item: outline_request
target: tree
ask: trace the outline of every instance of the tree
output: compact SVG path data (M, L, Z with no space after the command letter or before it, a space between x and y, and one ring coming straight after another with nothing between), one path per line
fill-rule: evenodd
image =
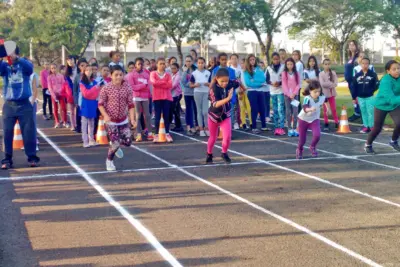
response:
M263 0L235 0L231 1L227 0L221 0L225 5L224 9L228 10L228 17L230 21L230 25L233 30L248 30L253 31L256 36L262 50L266 56L269 63L270 61L270 53L268 52L271 48L274 34L280 31L280 20L292 10L299 1L297 0L285 0L275 1L271 0L267 1ZM262 37L263 32L267 35L265 42Z
M124 9L127 13L126 16L131 18L131 25L139 25L145 23L148 28L152 27L158 29L159 35L164 35L172 39L175 43L181 64L183 63L182 44L184 39L194 32L198 30L198 25L201 25L201 21L213 21L207 16L216 14L211 12L215 4L213 0L188 0L184 1L178 0L143 0L139 1L135 0L127 0L123 2L124 4Z
M112 8L112 0L88 0L84 1L76 0L60 0L56 1L40 0L15 0L3 14L0 20L4 20L8 22L7 26L11 25L11 30L7 30L2 23L1 30L6 32L5 37L17 41L23 52L26 53L31 41L34 43L34 56L40 65L41 57L51 58L51 60L57 60L60 56L60 49L63 44L71 53L82 56L86 49L89 43L93 40L95 33L100 31L102 27L106 23Z
M291 34L298 34L311 29L315 32L315 35L323 36L325 40L329 40L333 48L338 47L339 53L340 61L344 63L344 59L345 54L344 50L347 43L353 35L364 36L374 30L377 23L376 18L376 11L380 1L376 0L339 0L335 1L329 0L320 0L318 1L301 1L297 6L300 16L300 21L293 23L291 30Z
M378 17L380 21L384 23L383 27L381 28L383 33L392 33L393 38L396 40L396 56L399 56L398 53L397 43L400 38L400 3L390 0L383 0L381 5L379 6L378 13Z

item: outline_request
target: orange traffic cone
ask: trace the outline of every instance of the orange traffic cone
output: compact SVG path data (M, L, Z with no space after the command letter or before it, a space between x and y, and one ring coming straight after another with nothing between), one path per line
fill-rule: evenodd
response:
M340 124L337 133L343 133L343 134L347 133L351 133L348 120L347 111L346 107L343 104L342 108L340 120Z
M14 133L13 146L13 150L22 149L24 147L22 135L20 127L19 122L17 121L14 128Z
M96 137L96 142L100 145L108 145L108 139L107 134L105 128L105 123L102 116L99 119L99 123L97 132Z
M163 117L163 115L161 115L159 130L158 136L159 135L158 143L163 143L167 142L166 137L166 132L165 125Z
M223 129L219 128L219 132L218 139L221 140L223 139L223 135L222 130Z

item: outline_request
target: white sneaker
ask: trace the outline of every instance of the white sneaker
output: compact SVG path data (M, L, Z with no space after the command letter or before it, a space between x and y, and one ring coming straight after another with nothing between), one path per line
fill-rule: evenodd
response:
M114 165L113 161L111 161L107 159L106 162L106 167L107 171L115 171L116 169L115 165Z
M206 129L205 133L208 138L210 136L210 132L207 130Z
M124 157L124 154L121 148L117 148L119 149L115 152L115 155L116 157L121 159L122 158Z
M89 146L92 147L99 145L98 144L96 141L92 140L90 141L89 142Z
M206 131L200 131L200 137L206 137L207 136L205 132Z
M39 151L39 146L36 146L36 151Z
M83 147L85 148L89 148L90 146L90 144L88 143L85 144L84 142Z
M240 128L238 123L234 123L234 129L237 130Z

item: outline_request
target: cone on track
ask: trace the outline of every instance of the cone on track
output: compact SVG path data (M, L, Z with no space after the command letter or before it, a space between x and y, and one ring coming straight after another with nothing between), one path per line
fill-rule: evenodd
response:
M220 127L219 130L218 139L221 140L223 139L223 135L222 130Z
M163 117L163 115L161 115L159 130L158 136L159 135L158 143L163 143L167 142L166 138L166 134L165 123Z
M341 134L351 133L351 131L349 125L348 119L346 106L343 105L341 113L340 122L340 124L337 133L343 133Z
M24 147L22 135L20 127L19 122L17 121L14 127L14 133L13 146L13 150L22 149Z
M99 120L98 129L96 135L96 142L100 145L108 145L108 139L107 134L105 128L105 123L102 116L101 118L100 116Z

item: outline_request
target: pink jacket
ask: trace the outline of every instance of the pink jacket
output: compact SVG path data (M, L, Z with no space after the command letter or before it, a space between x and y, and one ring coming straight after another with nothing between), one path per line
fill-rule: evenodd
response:
M124 81L121 86L117 86L112 83L109 83L102 88L100 93L99 106L103 106L107 113L110 117L111 121L117 123L123 122L127 118L129 109L134 108L133 101L133 95L132 90L128 83Z
M282 87L284 95L289 96L292 94L298 95L299 93L301 81L299 73L296 73L296 75L289 75L285 70L282 74Z
M164 74L161 78L156 70L152 72L150 74L150 81L153 86L153 101L158 100L166 100L173 101L171 92L172 86L172 79L170 74L166 72Z
M42 89L47 88L48 88L48 81L49 71L45 69L40 72L40 82L42 86Z
M62 95L62 90L64 82L64 76L61 74L52 74L48 76L48 89L51 95L54 100L58 100Z
M171 92L173 97L176 97L181 95L182 94L181 83L180 85L181 77L178 71L175 75L172 75L172 88Z
M125 79L131 87L133 90L133 96L148 99L151 97L150 91L149 80L150 74L144 70L140 72L140 73L135 70L134 70L126 76Z
M337 95L336 90L336 88L338 84L338 79L335 71L332 71L333 81L332 83L330 79L330 74L329 72L321 71L319 74L319 80L321 85L322 91L326 98L334 97Z
M80 91L85 99L92 100L96 100L99 96L101 87L97 85L92 86L94 87L87 88L87 86L81 82L80 85Z

